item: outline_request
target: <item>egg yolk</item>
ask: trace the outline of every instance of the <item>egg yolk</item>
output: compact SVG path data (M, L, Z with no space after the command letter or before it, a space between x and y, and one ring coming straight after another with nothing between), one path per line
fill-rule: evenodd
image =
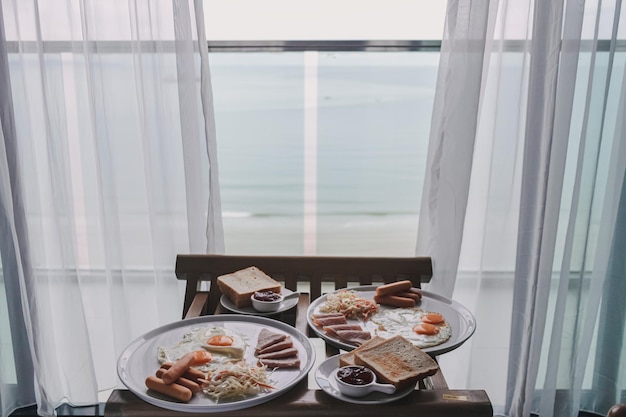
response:
M415 325L413 329L417 334L428 335L435 335L439 333L439 327L436 326L432 324L426 323L420 323L416 325Z
M424 323L435 324L440 324L444 322L444 319L442 315L438 313L430 313L426 314L421 318Z
M217 335L210 337L207 341L207 345L218 346L229 346L233 345L234 341L234 340L231 336L221 335Z
M212 354L206 351L200 350L193 352L193 366L195 366L205 364L211 362L212 358Z

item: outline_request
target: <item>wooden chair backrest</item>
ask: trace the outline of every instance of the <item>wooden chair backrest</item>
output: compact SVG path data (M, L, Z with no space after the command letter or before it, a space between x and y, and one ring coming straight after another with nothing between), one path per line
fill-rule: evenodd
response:
M307 283L311 301L323 294L324 283L328 283L333 290L355 285L372 285L408 279L413 282L414 287L421 288L421 283L430 281L432 274L432 263L430 257L353 257L331 256L253 256L231 255L190 255L177 255L175 270L176 276L179 280L187 280L183 310L184 319L196 295L201 292L208 292L208 299L204 306L202 314L212 314L218 305L221 294L218 287L212 283L220 276L252 266L257 267L284 285L284 287L294 291L298 290L298 283Z

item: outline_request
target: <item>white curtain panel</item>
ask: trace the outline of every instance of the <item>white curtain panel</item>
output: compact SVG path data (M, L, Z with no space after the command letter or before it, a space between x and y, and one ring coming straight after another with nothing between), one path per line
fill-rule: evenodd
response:
M2 262L3 278L0 282L0 412L3 416L15 408L33 402L35 398L34 385L34 371L33 360L28 349L30 345L29 334L26 330L22 294L19 288L26 287L32 275L28 267L29 251L27 246L25 229L26 225L21 194L12 191L20 186L20 178L16 175L17 165L14 156L17 144L8 68L8 63L2 23L2 12L0 8L0 144L0 218L0 258ZM14 349L13 345L23 346L23 349ZM16 318L11 321L8 316Z
M12 329L0 328L0 403L2 416L17 407L37 402L40 414L49 416L63 399L77 405L98 403L98 392L117 387L116 358L123 348L140 334L181 317L183 289L173 274L176 253L224 253L217 169L215 128L202 3L183 1L138 1L44 0L31 2L2 0L2 27L5 38L0 47L2 129L0 161L3 281L7 302L0 315L9 321Z
M477 333L464 347L440 358L445 375L453 375L449 385L487 389L498 412L510 416L576 416L581 409L605 414L611 405L624 400L626 348L623 342L625 322L623 247L624 233L623 185L626 164L624 128L625 62L623 49L625 19L620 1L553 1L501 0L496 2L450 1L433 118L428 170L420 220L417 253L433 255L435 277L433 287L462 301L477 314ZM472 51L484 50L483 59L468 59L468 51L453 48L462 39L478 43ZM487 21L485 37L470 37L467 28L477 21ZM459 88L461 75L473 74L480 87Z
M437 90L434 101L426 171L420 212L419 231L417 238L417 255L433 255L433 266L437 276L428 289L449 297L453 293L469 190L472 166L472 157L478 120L486 42L489 27L489 1L455 1L448 2L438 75Z

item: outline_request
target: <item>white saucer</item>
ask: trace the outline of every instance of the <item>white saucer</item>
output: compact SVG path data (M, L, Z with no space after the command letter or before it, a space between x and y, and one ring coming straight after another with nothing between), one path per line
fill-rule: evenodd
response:
M393 394L386 394L379 392L373 392L362 397L352 397L344 395L338 389L337 384L333 376L334 372L339 368L339 355L335 355L327 359L319 366L315 372L315 380L321 389L328 394L343 401L359 404L381 404L395 401L408 395L415 389L415 386L410 386L398 391Z
M262 312L258 311L251 306L242 307L238 307L225 295L221 295L220 302L223 307L231 311L236 313L248 315L265 316L271 316L290 309L294 307L298 304L299 298L300 297L296 297L284 300L281 304L277 311L269 312ZM286 288L282 288L281 292L284 297L288 296L294 292Z

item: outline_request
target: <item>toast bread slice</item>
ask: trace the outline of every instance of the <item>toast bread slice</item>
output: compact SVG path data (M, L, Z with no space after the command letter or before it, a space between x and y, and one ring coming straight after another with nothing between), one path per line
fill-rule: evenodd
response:
M409 340L399 335L390 338L373 346L355 352L354 357L355 364L368 367L375 372L379 383L387 383L392 384L398 388L402 388L411 385L424 378L435 374L439 368L438 364L426 353L412 344Z
M281 293L281 284L255 266L253 266L228 274L217 277L217 284L221 292L227 296L238 308L250 306L251 302L250 297L257 291L271 291L277 293Z
M386 339L376 335L358 347L351 351L343 354L339 356L339 365L340 367L352 365L356 365L355 360L355 353L361 350L367 349L367 348L375 346L380 343L385 341Z

